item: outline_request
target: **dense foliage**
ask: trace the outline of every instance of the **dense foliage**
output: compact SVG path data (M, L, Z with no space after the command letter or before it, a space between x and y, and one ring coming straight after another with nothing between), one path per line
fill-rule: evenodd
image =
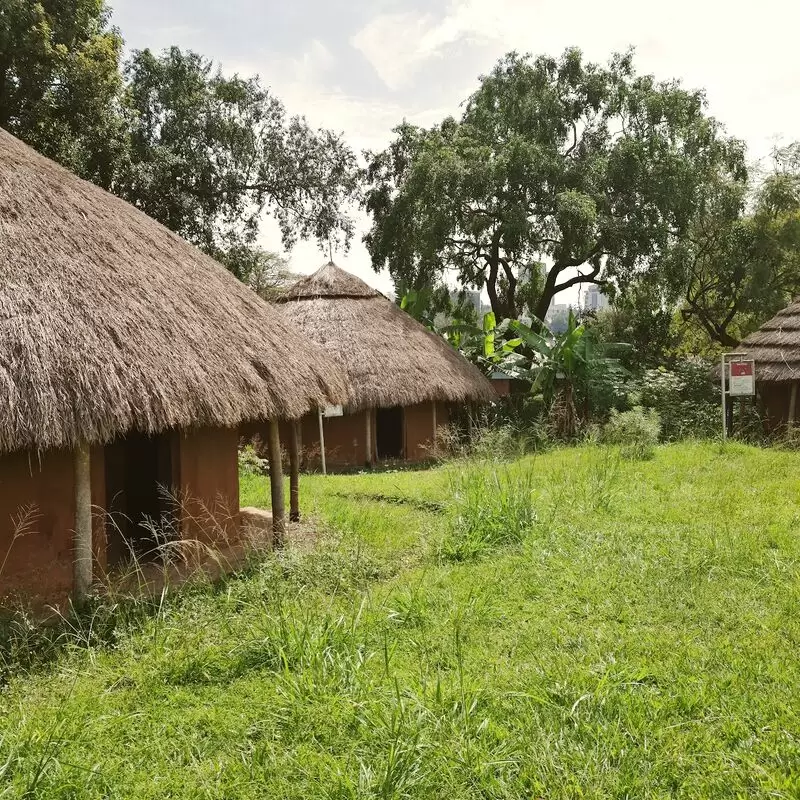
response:
M755 329L800 292L800 175L796 146L776 153L775 168L759 186L749 188L729 183L715 188L682 239L674 245L664 261L665 279L680 297L683 318L696 321L711 340L727 347L736 347L743 336Z
M703 95L635 72L631 53L614 56L606 66L586 62L579 51L570 48L559 58L507 55L481 82L459 119L449 118L428 130L404 123L389 148L370 157L366 206L374 222L366 240L376 269L388 267L393 277L415 288L436 283L446 270L455 269L461 285L485 289L497 318L518 316L525 305L542 320L555 293L584 282L610 282L622 288L661 257L688 228L703 199L706 184L721 177L734 183L744 178L743 145L722 135L717 123L705 114Z
M258 77L229 76L204 56L173 47L160 54L135 50L123 66L121 33L110 25L110 14L104 0L0 0L0 125L55 160L126 199L174 231L226 263L238 274L247 267L236 258L254 243L265 210L277 220L286 247L300 238L347 244L354 231L346 206L359 195L359 177L355 156L339 135L327 130L313 130L302 117L288 116L283 104L262 85Z
M41 152L107 189L111 186L125 151L125 131L119 107L123 84L120 68L123 43L119 31L109 25L109 12L103 0L0 0L0 126L24 140Z

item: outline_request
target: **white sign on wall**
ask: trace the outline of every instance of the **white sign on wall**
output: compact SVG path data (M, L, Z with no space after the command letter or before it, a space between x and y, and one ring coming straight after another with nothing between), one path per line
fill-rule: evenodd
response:
M323 416L327 418L330 417L339 417L343 416L343 406L339 405L329 405L325 407L323 412Z

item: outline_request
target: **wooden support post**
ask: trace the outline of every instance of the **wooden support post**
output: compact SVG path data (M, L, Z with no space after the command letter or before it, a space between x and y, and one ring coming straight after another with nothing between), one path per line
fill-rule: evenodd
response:
M435 450L438 435L437 426L437 406L435 400L432 405L433 432L433 436L432 445Z
M74 599L77 605L83 603L88 597L93 581L92 513L91 506L91 473L90 452L88 444L82 443L75 449L74 456L75 523L74 538Z
M788 428L793 428L795 424L796 418L797 397L798 391L798 381L793 381L791 385L788 421Z
M298 522L300 519L299 496L300 449L300 420L290 422L290 440L289 444L290 464L290 514L289 518L291 522Z
M373 465L373 454L372 431L372 408L367 408L365 412L366 426L366 465L371 468Z
M285 533L285 510L279 428L278 420L270 420L269 430L268 454L270 473L271 494L274 546L279 547L283 545Z
M322 408L318 408L318 420L319 434L320 450L322 474L327 475L326 467L325 444L324 435L323 412Z

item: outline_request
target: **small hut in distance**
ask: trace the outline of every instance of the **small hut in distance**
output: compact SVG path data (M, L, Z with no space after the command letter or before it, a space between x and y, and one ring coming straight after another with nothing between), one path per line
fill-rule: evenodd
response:
M448 424L452 407L464 404L493 402L497 396L485 376L441 337L434 334L356 276L330 263L296 283L278 299L287 321L302 334L300 338L321 346L344 371L351 395L340 416L327 416L322 423L315 415L307 415L302 421L301 440L308 461L320 455L320 425L323 429L326 463L338 467L362 466L380 460L422 461L429 457L439 429Z
M737 349L755 361L756 386L759 400L763 410L765 426L769 432L776 432L786 427L795 425L800 414L798 391L800 384L800 298L796 298L790 305L778 312L775 316L746 338Z

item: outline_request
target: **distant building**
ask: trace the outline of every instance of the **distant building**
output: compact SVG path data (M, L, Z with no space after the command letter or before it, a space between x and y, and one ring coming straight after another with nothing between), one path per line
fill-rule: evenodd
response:
M555 317L563 314L567 314L572 305L564 303L555 303L555 301L551 301L546 314L545 321L547 321Z
M454 305L460 302L461 297L475 309L476 315L480 318L482 311L483 305L480 292L473 290L450 290L450 300Z
M601 291L600 287L595 284L590 284L584 293L584 309L588 311L598 311L609 307L609 301L607 296Z
M556 303L552 300L546 314L544 322L553 333L562 333L567 330L569 317L569 313L572 308L571 304L561 303Z

